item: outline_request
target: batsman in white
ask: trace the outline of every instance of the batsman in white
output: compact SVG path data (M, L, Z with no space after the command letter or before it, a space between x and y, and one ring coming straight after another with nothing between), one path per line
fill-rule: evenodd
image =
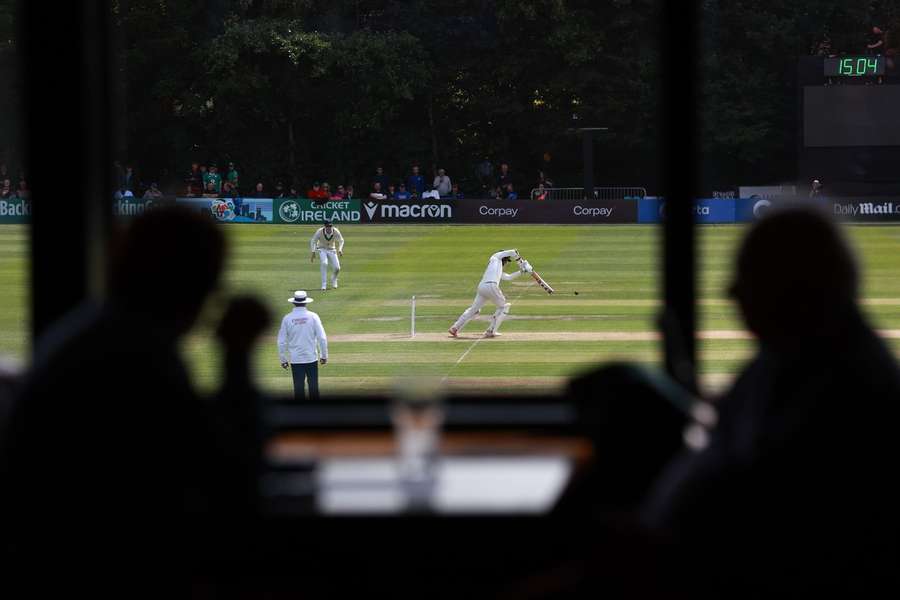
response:
M311 253L310 262L313 262L317 253L319 254L321 277L321 290L327 290L327 274L328 264L331 263L332 269L332 285L335 290L338 286L338 277L341 267L339 259L343 254L344 239L340 232L331 221L326 221L323 227L319 228L310 240Z
M512 280L524 273L532 273L532 267L527 261L521 260L519 271L509 274L503 272L503 266L512 261L521 259L516 249L494 253L490 258L486 269L477 289L476 295L471 306L464 311L448 331L452 337L457 337L459 331L464 327L466 323L480 313L482 306L488 302L493 302L497 307L484 334L485 337L495 337L500 335L499 328L502 322L508 314L511 306L506 300L499 286L500 280Z

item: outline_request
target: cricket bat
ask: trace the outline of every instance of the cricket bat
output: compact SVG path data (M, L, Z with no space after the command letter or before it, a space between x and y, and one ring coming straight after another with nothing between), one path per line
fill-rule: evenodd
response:
M532 269L530 274L535 281L549 294L555 293L555 290L536 272ZM520 257L517 261L521 266L525 259Z
M531 275L532 277L547 293L552 295L556 291L536 272L532 270Z

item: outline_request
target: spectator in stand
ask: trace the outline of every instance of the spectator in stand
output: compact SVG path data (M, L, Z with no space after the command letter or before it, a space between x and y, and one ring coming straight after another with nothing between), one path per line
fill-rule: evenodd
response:
M542 201L547 199L547 192L545 188L543 183L539 183L536 189L533 191L532 196L533 199Z
M546 174L546 172L542 170L538 170L538 178L535 187L543 186L545 188L553 188L553 183Z
M821 195L822 185L819 179L815 179L812 181L811 188L809 194L809 198L817 198Z
M314 181L312 188L307 193L307 198L316 201L322 200L326 200L329 198L329 194L322 189L320 182Z
M209 166L209 170L204 181L204 186L207 193L209 192L209 188L208 183L212 182L214 185L215 194L220 194L222 187L222 177L218 170L217 165L213 164Z
M446 175L445 170L441 168L438 170L433 182L433 189L437 190L441 198L451 195L452 185L450 178Z
M420 198L424 191L424 178L419 174L419 165L412 165L412 174L408 177L407 184L409 190L414 198Z
M222 198L239 199L240 197L239 190L229 181L223 181Z
M339 184L333 192L331 193L330 198L332 200L343 200L345 197L345 190L343 185Z
M883 53L884 43L884 31L877 26L873 26L868 36L867 44L866 48L869 55L877 55Z
M499 200L503 199L503 193L502 189L498 186L493 186L490 190L489 195L490 199Z
M284 188L283 182L279 181L276 183L273 198L279 199L288 197L288 195Z
M354 194L354 188L352 184L348 184L346 187L345 199L349 200L355 197Z
M199 190L201 194L205 188L208 170L206 164L200 164L199 169L199 175L200 179L199 184Z
M16 192L17 197L24 199L28 199L30 196L30 191L28 187L26 179L22 176L19 180L18 185Z
M117 200L121 200L127 198L133 198L134 196L131 190L124 187L120 187L114 194L114 198Z
M453 183L451 189L450 198L455 199L464 199L464 195L460 189L458 183Z
M378 166L376 169L376 173L373 179L373 189L374 187L374 183L377 182L381 184L381 190L387 190L390 183L389 177L385 174L382 166Z
M512 182L506 184L505 199L508 200L518 200L518 194L514 190Z
M263 182L258 181L253 192L251 197L256 198L265 198L269 197L265 189Z
M208 168L204 169L202 173L202 187L204 194L208 191L208 185L213 179L212 175L213 171L213 165L209 165Z
M5 162L1 163L0 164L0 180L4 180L5 179L10 178L9 170L7 165ZM117 164L119 163L115 163L113 164Z
M399 188L395 194L394 198L398 200L403 200L405 201L411 199L411 194L407 190L405 184L401 182L399 185Z
M220 195L216 188L215 182L211 180L207 182L202 196L208 198L218 198Z
M396 199L396 189L394 185L390 183L387 187L386 194L387 198L392 200Z
M196 197L200 196L190 183L187 183L183 192L183 197L188 198Z
M122 187L129 191L134 192L137 187L137 178L133 166L130 164L126 166L121 184L121 188Z
M383 200L387 199L387 195L382 191L380 182L373 182L373 188L369 195L369 199L379 200Z
M509 171L509 167L508 163L501 163L500 168L500 172L497 179L497 185L503 190L507 190L507 184L512 183L512 177Z
M235 190L239 190L239 172L236 170L234 162L228 162L228 170L226 174L226 181L230 183L232 188Z
M163 193L159 190L157 182L152 182L147 190L143 195L143 199L157 199L163 197Z
M300 186L294 181L289 188L288 197L293 198L300 198L299 188Z
M192 162L190 171L185 175L184 183L187 184L188 188L192 190L190 196L200 193L203 185L202 180L202 175L198 162Z
M9 198L14 197L14 191L12 187L11 180L7 178L2 180L2 186L0 186L0 198L5 199Z
M487 196L492 186L494 169L492 164L486 155L483 160L476 167L476 175L480 186L482 197Z

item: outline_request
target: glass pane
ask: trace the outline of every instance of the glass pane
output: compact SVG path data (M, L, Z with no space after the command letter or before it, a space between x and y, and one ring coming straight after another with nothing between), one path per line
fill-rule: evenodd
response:
M772 207L798 202L815 204L840 221L859 258L863 281L860 300L871 321L891 346L897 350L896 332L900 321L896 288L900 267L896 259L900 199L897 100L900 83L896 54L900 46L900 11L893 6L829 8L798 3L787 10L709 1L703 8L702 121L704 207L708 210L733 210L732 223L699 212L698 252L701 378L710 392L727 386L756 346L724 292L732 272L734 255L749 224Z
M228 293L245 292L265 299L275 319L256 356L256 375L264 390L289 394L292 375L281 368L275 339L294 290L307 290L329 336L329 363L319 369L322 394L390 392L399 378L421 377L455 392L511 394L559 392L573 375L607 360L626 359L656 365L662 363L654 321L659 309L657 203L642 211L644 197L657 195L657 3L644 1L629 7L548 2L491 4L467 1L350 3L236 2L201 11L186 3L114 2L117 113L122 125L115 149L121 186L117 212L125 217L145 209L144 195L154 182L163 194L210 213L226 224L232 254L225 279ZM491 300L453 339L448 331L472 301L492 254L515 248L556 292L550 295L528 274L499 285L510 307L499 337L483 338L497 308ZM219 355L210 333L221 305L214 306L183 348L200 387L210 390L220 381ZM332 262L323 278L309 241L329 217L345 239L337 290ZM591 188L585 192L585 135L592 136Z
M30 361L31 338L29 324L30 285L29 280L30 199L25 163L25 150L20 128L23 118L21 101L22 93L19 65L20 60L16 27L16 2L0 2L0 79L4 84L0 97L0 288L3 292L3 309L0 316L0 368L24 366Z

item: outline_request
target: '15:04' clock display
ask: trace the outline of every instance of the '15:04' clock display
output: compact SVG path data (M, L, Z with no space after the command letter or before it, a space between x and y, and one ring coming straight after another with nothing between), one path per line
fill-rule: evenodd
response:
M824 76L829 77L860 77L884 75L885 69L885 61L883 56L846 56L845 57L827 58L824 61Z

